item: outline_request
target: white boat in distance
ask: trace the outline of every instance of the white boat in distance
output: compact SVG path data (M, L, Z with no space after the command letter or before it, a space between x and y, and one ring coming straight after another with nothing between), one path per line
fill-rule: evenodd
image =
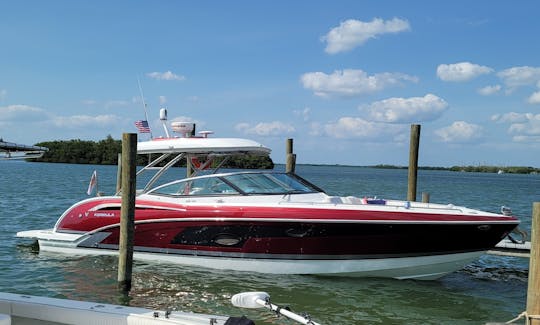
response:
M271 150L253 140L209 137L209 131L202 136L167 137L138 143L138 154L161 153L138 173L153 169L161 162L170 159L137 195L135 217L134 258L183 264L216 269L281 274L309 274L405 278L429 280L438 278L459 269L476 259L503 239L520 223L515 216L482 211L452 205L363 198L330 196L321 189L296 174L267 171L247 171L210 174L179 179L159 186L153 186L163 172L183 158L196 169L205 169L214 157L241 154L268 155ZM52 229L21 231L16 236L37 239L41 250L73 254L118 254L121 196L114 195L91 198L76 203L62 214ZM172 126L186 135L192 126L180 123Z

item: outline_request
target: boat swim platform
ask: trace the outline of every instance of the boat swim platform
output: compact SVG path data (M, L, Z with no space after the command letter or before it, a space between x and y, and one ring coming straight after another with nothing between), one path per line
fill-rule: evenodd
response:
M530 256L531 242L529 241L521 242L523 243L513 241L508 239L505 239L500 242L492 249L487 251L487 254L503 256L520 257L525 258L529 258Z

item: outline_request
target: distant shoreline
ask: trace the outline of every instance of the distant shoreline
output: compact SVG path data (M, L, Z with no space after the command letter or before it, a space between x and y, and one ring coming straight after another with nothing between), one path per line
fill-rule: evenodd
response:
M540 174L540 168L524 166L490 166L486 165L478 166L472 166L455 166L449 167L427 166L419 166L418 170L435 170L459 172L473 172L490 173L503 174L507 173L512 174ZM362 166L353 165L331 164L312 164L306 163L297 165L316 166L326 166L349 167L373 168L378 169L408 169L408 166L403 166L383 164Z

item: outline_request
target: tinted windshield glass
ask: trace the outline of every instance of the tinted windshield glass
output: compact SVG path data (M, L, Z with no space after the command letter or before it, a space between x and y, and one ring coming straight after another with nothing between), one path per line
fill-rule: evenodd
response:
M313 188L307 184L302 182L298 179L288 174L268 173L243 173L231 175L223 176L224 179L232 184L243 192L248 194L252 193L271 194L298 193L310 193L315 192L318 190Z
M159 194L177 196L204 195L208 195L239 194L238 191L217 177L205 177L203 178L197 178L165 185L157 188L150 193L155 194Z

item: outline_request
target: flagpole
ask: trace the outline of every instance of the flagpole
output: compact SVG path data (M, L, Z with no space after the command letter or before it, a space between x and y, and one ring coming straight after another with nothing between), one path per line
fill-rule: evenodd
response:
M141 97L143 105L145 116L146 121L148 122L148 116L146 106L142 89L139 77L137 77L138 85L141 95ZM150 128L150 136L152 140L153 138L153 136Z

